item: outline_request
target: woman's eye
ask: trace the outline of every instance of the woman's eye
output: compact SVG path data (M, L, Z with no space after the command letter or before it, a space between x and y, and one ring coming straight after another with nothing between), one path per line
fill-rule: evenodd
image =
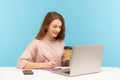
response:
M53 28L57 28L56 24L54 27L53 25Z
M61 26L58 28L63 28Z
M60 28L61 30L62 26L60 26L54 25L53 28Z

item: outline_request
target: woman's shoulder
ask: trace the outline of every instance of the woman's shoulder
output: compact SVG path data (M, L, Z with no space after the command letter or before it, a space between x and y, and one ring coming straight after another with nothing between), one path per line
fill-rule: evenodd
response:
M64 40L57 40L58 43L62 45L66 45L65 44Z
M34 44L33 45L37 44L41 42L41 40L36 39L32 39L34 40L31 40L30 44Z
M40 41L42 40L34 39L30 42L42 42Z
M62 43L64 43L64 40L57 40L57 42Z

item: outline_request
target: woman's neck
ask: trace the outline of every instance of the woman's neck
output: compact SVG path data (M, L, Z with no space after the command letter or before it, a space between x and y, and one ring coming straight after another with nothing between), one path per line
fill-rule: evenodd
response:
M53 37L51 37L46 35L45 37L44 35L44 38L42 40L52 43L53 43L57 40Z

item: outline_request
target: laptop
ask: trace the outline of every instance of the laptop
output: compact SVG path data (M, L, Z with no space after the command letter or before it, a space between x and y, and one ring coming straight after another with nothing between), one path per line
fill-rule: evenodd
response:
M64 69L64 68L59 69L51 71L54 73L61 74L59 75L72 76L76 76L88 74L97 73L101 71L102 61L102 57L104 45L102 44L98 44L94 45L90 45L78 46L74 46L73 48L73 52L72 57L70 63L70 67Z

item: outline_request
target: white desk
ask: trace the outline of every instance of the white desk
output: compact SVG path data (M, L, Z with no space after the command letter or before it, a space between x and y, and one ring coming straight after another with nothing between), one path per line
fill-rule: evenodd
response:
M22 72L22 70L18 69L15 67L0 67L0 80L120 80L120 69L116 67L104 67L102 68L102 72L93 74L79 76L73 77L68 77L56 74L49 71L41 70L33 70L34 74L32 75L24 75Z

